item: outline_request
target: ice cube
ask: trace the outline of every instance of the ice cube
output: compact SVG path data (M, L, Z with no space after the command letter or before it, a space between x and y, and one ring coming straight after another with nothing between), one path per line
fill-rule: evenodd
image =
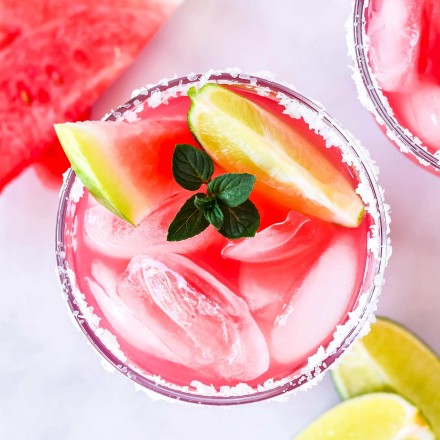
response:
M290 211L283 222L274 224L257 233L255 237L238 242L234 242L225 247L221 252L224 257L245 262L262 263L284 260L306 251L312 246L323 239L329 232L329 228L319 221L302 215L294 211Z
M104 317L110 325L116 334L118 340L122 340L127 342L132 346L145 353L153 353L160 358L165 358L175 362L178 360L173 351L153 332L151 328L142 321L142 316L136 313L136 311L122 300L116 293L115 287L117 280L112 272L100 263L94 263L92 271L94 277L86 277L86 282L94 298L93 299L99 307Z
M287 306L275 321L270 338L270 348L271 354L278 362L288 364L299 362L305 357L314 353L319 346L329 340L338 325L343 319L354 293L356 282L357 261L354 238L347 234L340 235L332 242L313 267L291 299Z
M412 93L408 94L402 101L401 109L403 122L410 130L413 134L421 139L426 146L436 151L440 148L440 86L432 83L419 83Z
M151 355L183 365L194 370L200 370L205 377L244 381L256 378L268 369L269 361L268 349L264 337L251 315L245 302L209 273L184 256L151 249L146 254L134 257L117 285L116 296L112 297L114 310L110 306L104 308L110 311L107 318L117 333L145 355Z
M312 262L308 259L296 261L291 259L286 261L281 261L265 264L242 263L239 276L239 292L260 324L260 321L268 321L272 322L281 311L284 305L289 302L290 298L299 286Z
M291 211L284 222L272 225L258 233L255 237L237 244L228 245L223 251L224 256L242 261L239 277L239 290L241 295L247 302L252 312L258 313L259 318L272 319L280 312L284 304L289 301L293 293L297 289L308 270L323 250L331 235L332 227L324 222L306 217L296 212Z
M185 253L205 249L216 241L223 240L221 236L214 228L210 227L197 236L180 242L168 242L166 239L168 227L180 208L191 195L187 192L179 192L168 197L161 206L151 213L135 228L100 205L89 207L86 212L84 221L87 243L97 251L110 256L121 258L131 258L146 251L151 247L159 247L170 252Z
M414 0L373 0L369 6L369 18L367 22L367 32L370 38L369 58L371 65L379 83L383 90L390 91L404 90L413 80L418 68L418 58L420 47L420 43L422 16L422 2Z

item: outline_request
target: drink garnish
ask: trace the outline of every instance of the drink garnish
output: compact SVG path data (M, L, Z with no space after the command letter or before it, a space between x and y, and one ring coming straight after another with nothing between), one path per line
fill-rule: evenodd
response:
M235 239L255 236L260 223L260 218L257 208L249 199L256 180L255 176L245 173L227 173L211 179L214 172L214 164L211 158L204 152L195 147L185 144L178 144L175 148L172 160L172 170L174 178L179 185L188 190L193 191L199 190L202 185L206 185L206 193L200 192L191 196L180 209L169 226L167 238L168 241L180 241L197 235L202 232L211 224L224 236L230 239Z
M191 106L188 116L189 127L194 136L205 152L221 167L227 172L242 172L251 174L257 177L256 189L289 209L348 227L358 227L364 216L364 204L346 177L332 164L318 148L297 130L251 100L232 91L225 86L209 83L197 89L193 87L189 89L188 95L191 100Z
M163 203L165 197L179 190L179 186L172 177L170 165L176 143L183 143L193 141L185 117L176 118L146 119L132 122L120 121L91 121L72 123L56 124L55 129L62 146L77 176L88 190L98 202L120 218L136 226Z

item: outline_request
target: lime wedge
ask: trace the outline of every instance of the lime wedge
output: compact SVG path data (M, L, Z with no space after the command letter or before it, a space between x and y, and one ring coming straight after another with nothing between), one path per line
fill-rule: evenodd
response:
M435 436L430 430L426 422L420 414L419 410L397 394L381 393L372 393L343 402L325 413L297 436L294 440L324 440L328 439L337 440L435 440Z
M345 399L374 391L395 391L417 406L431 425L434 432L440 439L440 359L425 345L411 333L399 325L391 321L379 318L371 327L371 332L362 339L353 344L352 348L343 358L340 365L333 373L333 379L340 395Z
M363 203L345 178L310 141L280 119L251 101L222 86L208 83L199 89L191 88L188 93L192 102L188 118L191 131L200 144L216 163L228 172L245 172L257 176L256 188L291 209L348 227L357 227L362 219L364 211Z

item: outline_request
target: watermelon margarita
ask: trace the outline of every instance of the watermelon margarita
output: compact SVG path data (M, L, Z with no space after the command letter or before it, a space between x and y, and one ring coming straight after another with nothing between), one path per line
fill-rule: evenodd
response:
M319 106L285 86L237 72L212 72L202 75L193 74L145 89L102 121L66 125L56 128L66 151L79 140L88 144L87 154L99 144L98 165L106 170L106 186L125 175L125 186L115 186L113 194L129 189L134 211L123 207L137 228L118 217L96 201L71 170L62 191L57 228L57 258L60 277L71 311L92 344L112 365L146 389L187 401L211 404L243 403L272 397L316 381L365 328L372 317L383 279L388 251L386 206L367 155ZM167 241L167 231L172 219L191 194L175 183L170 169L175 144L197 145L193 133L215 162L214 176L229 172L254 172L257 181L250 197L261 217L256 236L231 241L210 225L200 234L183 241ZM297 180L307 194L289 193L290 173L296 166ZM89 188L99 192L82 174L84 169L75 168ZM187 93L191 87L192 105L188 124L187 118L191 103ZM251 143L257 132L261 143ZM220 148L216 149L215 140L221 138Z
M355 76L361 99L368 109L374 113L380 125L384 125L388 136L413 160L433 171L440 171L440 59L439 55L440 43L440 0L356 0L354 12L354 42L349 42L356 64Z

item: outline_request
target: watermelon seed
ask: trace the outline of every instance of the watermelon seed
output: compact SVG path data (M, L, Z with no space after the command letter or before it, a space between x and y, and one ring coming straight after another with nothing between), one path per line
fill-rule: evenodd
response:
M56 68L50 65L49 65L47 66L46 67L46 72L47 74L54 83L59 85L63 83L63 81L59 73Z
M21 99L25 104L30 105L33 101L30 89L21 81L17 83L17 89Z

